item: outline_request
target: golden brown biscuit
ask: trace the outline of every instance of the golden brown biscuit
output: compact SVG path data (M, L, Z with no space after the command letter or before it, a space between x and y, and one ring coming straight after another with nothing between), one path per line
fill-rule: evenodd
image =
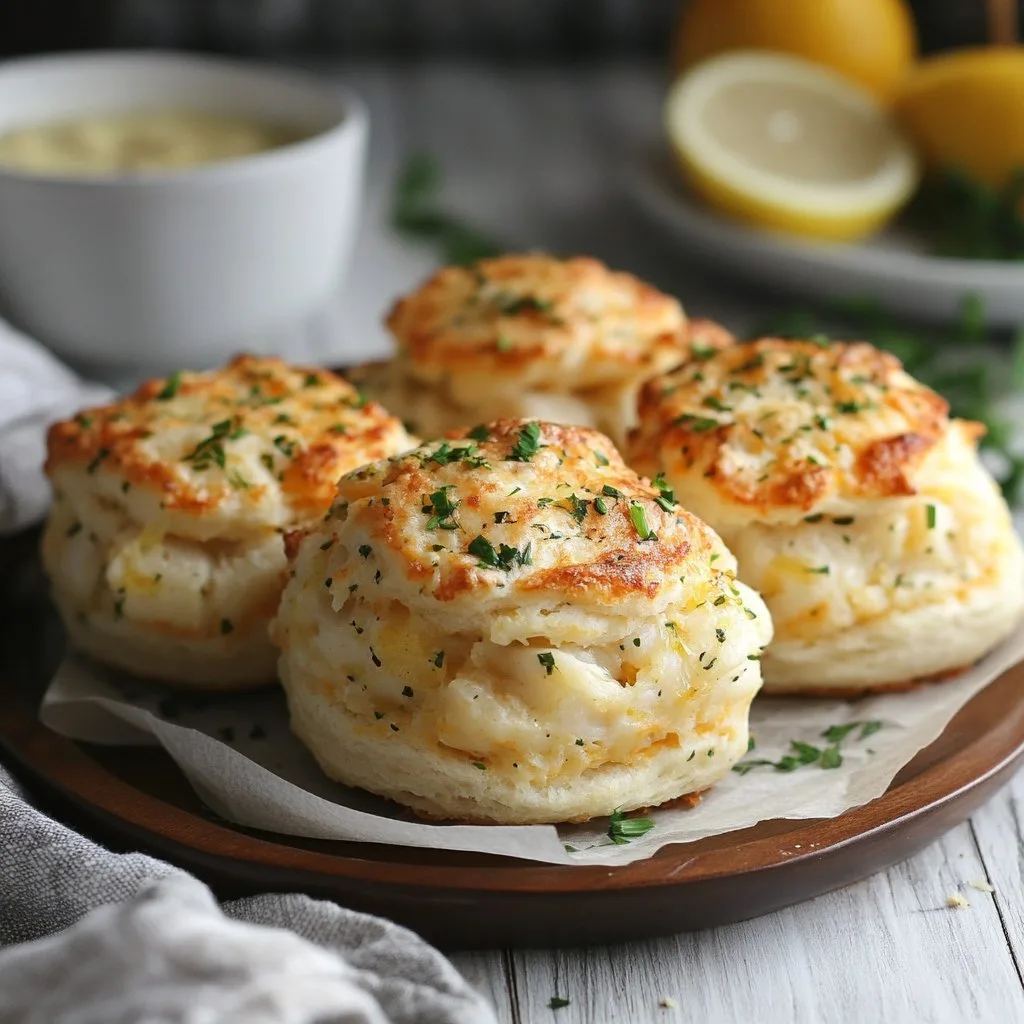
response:
M285 581L284 532L321 516L329 505L340 474L408 447L413 443L399 422L376 403L365 404L351 384L326 371L292 367L279 360L242 356L212 373L182 373L145 383L131 396L54 425L49 432L46 470L55 488L55 501L42 548L54 595L74 644L100 660L145 676L192 687L235 688L273 681L275 656L265 631Z
M359 375L369 392L387 403L422 435L438 436L452 429L509 415L600 427L620 443L635 419L636 390L643 380L684 360L694 342L680 303L627 273L613 272L594 258L561 259L535 253L481 261L473 267L446 267L396 304L386 321L400 348L394 361L362 368ZM726 331L704 320L696 325L697 344L718 346L732 340Z
M659 803L709 787L747 750L747 709L759 685L759 651L771 636L770 620L758 596L734 580L732 557L710 529L631 473L607 438L590 429L519 420L494 423L460 440L434 442L344 476L331 514L302 538L273 630L294 729L331 777L394 799L428 816L505 823L573 821Z
M772 611L776 637L764 660L765 692L856 691L882 689L967 666L1005 638L1017 626L1024 603L1024 558L1005 503L976 453L980 425L948 418L947 402L904 372L897 359L866 344L825 344L769 338L728 348L647 383L640 400L640 424L630 440L630 462L639 472L663 474L679 501L714 526L737 556L740 577L762 594Z

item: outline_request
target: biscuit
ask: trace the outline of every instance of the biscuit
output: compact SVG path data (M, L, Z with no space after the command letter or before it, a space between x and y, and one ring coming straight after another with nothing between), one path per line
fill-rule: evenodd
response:
M407 448L413 443L400 423L376 403L365 404L351 384L326 371L291 367L279 360L244 356L211 373L182 373L145 383L131 396L56 424L49 430L46 468L56 495L42 545L54 598L74 645L101 661L142 676L194 687L230 689L274 681L276 657L266 632L287 575L283 533L321 516L330 504L338 477L355 467Z
M727 348L647 383L640 398L640 423L629 444L629 462L641 473L662 474L678 500L717 529L737 558L740 578L762 594L772 612L776 638L762 660L766 692L853 692L885 689L969 666L1013 631L1024 607L1024 557L1005 502L977 455L981 425L949 418L946 401L906 373L896 358L869 345L768 339Z
M631 275L613 271L592 258L558 259L538 253L483 260L471 267L443 267L414 292L397 302L386 321L399 349L393 361L361 368L356 375L368 391L402 416L421 436L440 436L451 429L504 417L536 418L600 428L620 444L635 419L636 392L642 381L683 361L693 346L724 345L732 339L725 330L704 320L690 327L679 302Z
M759 597L735 579L733 558L712 531L629 470L607 437L587 428L517 420L493 423L457 440L435 441L343 477L330 515L302 536L272 634L281 649L280 670L294 730L330 777L398 801L429 817L500 823L560 822L654 805L711 787L747 749L747 709L760 684L759 653L771 636L770 619Z

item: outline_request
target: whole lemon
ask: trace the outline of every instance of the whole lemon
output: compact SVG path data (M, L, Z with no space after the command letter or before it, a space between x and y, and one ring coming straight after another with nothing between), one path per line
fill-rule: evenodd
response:
M1000 187L1014 171L1024 166L1024 47L995 47L951 52L923 61L908 77L892 111L926 164L932 168L953 164L989 185Z
M897 91L916 55L916 35L913 20L903 0L693 0L683 6L673 40L673 65L676 73L723 51L737 49L765 49L790 53L829 67L860 84L887 103Z

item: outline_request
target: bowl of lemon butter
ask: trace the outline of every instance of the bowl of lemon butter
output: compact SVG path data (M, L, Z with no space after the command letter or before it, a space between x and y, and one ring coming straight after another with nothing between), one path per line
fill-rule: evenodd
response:
M20 59L0 64L0 300L8 316L63 355L85 365L121 372L160 372L179 365L213 366L241 347L252 351L281 328L314 312L339 286L355 240L361 203L367 132L366 109L355 95L294 71L204 56L161 52L95 52Z

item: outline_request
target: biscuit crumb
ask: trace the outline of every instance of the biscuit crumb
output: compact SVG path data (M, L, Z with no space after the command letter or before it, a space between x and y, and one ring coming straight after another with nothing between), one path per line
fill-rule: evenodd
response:
M966 898L961 894L957 892L952 894L947 897L946 902L947 907L955 909L960 909L969 908L970 905Z
M995 889L987 881L981 880L971 880L968 884L973 888L981 892L991 894L995 892Z

